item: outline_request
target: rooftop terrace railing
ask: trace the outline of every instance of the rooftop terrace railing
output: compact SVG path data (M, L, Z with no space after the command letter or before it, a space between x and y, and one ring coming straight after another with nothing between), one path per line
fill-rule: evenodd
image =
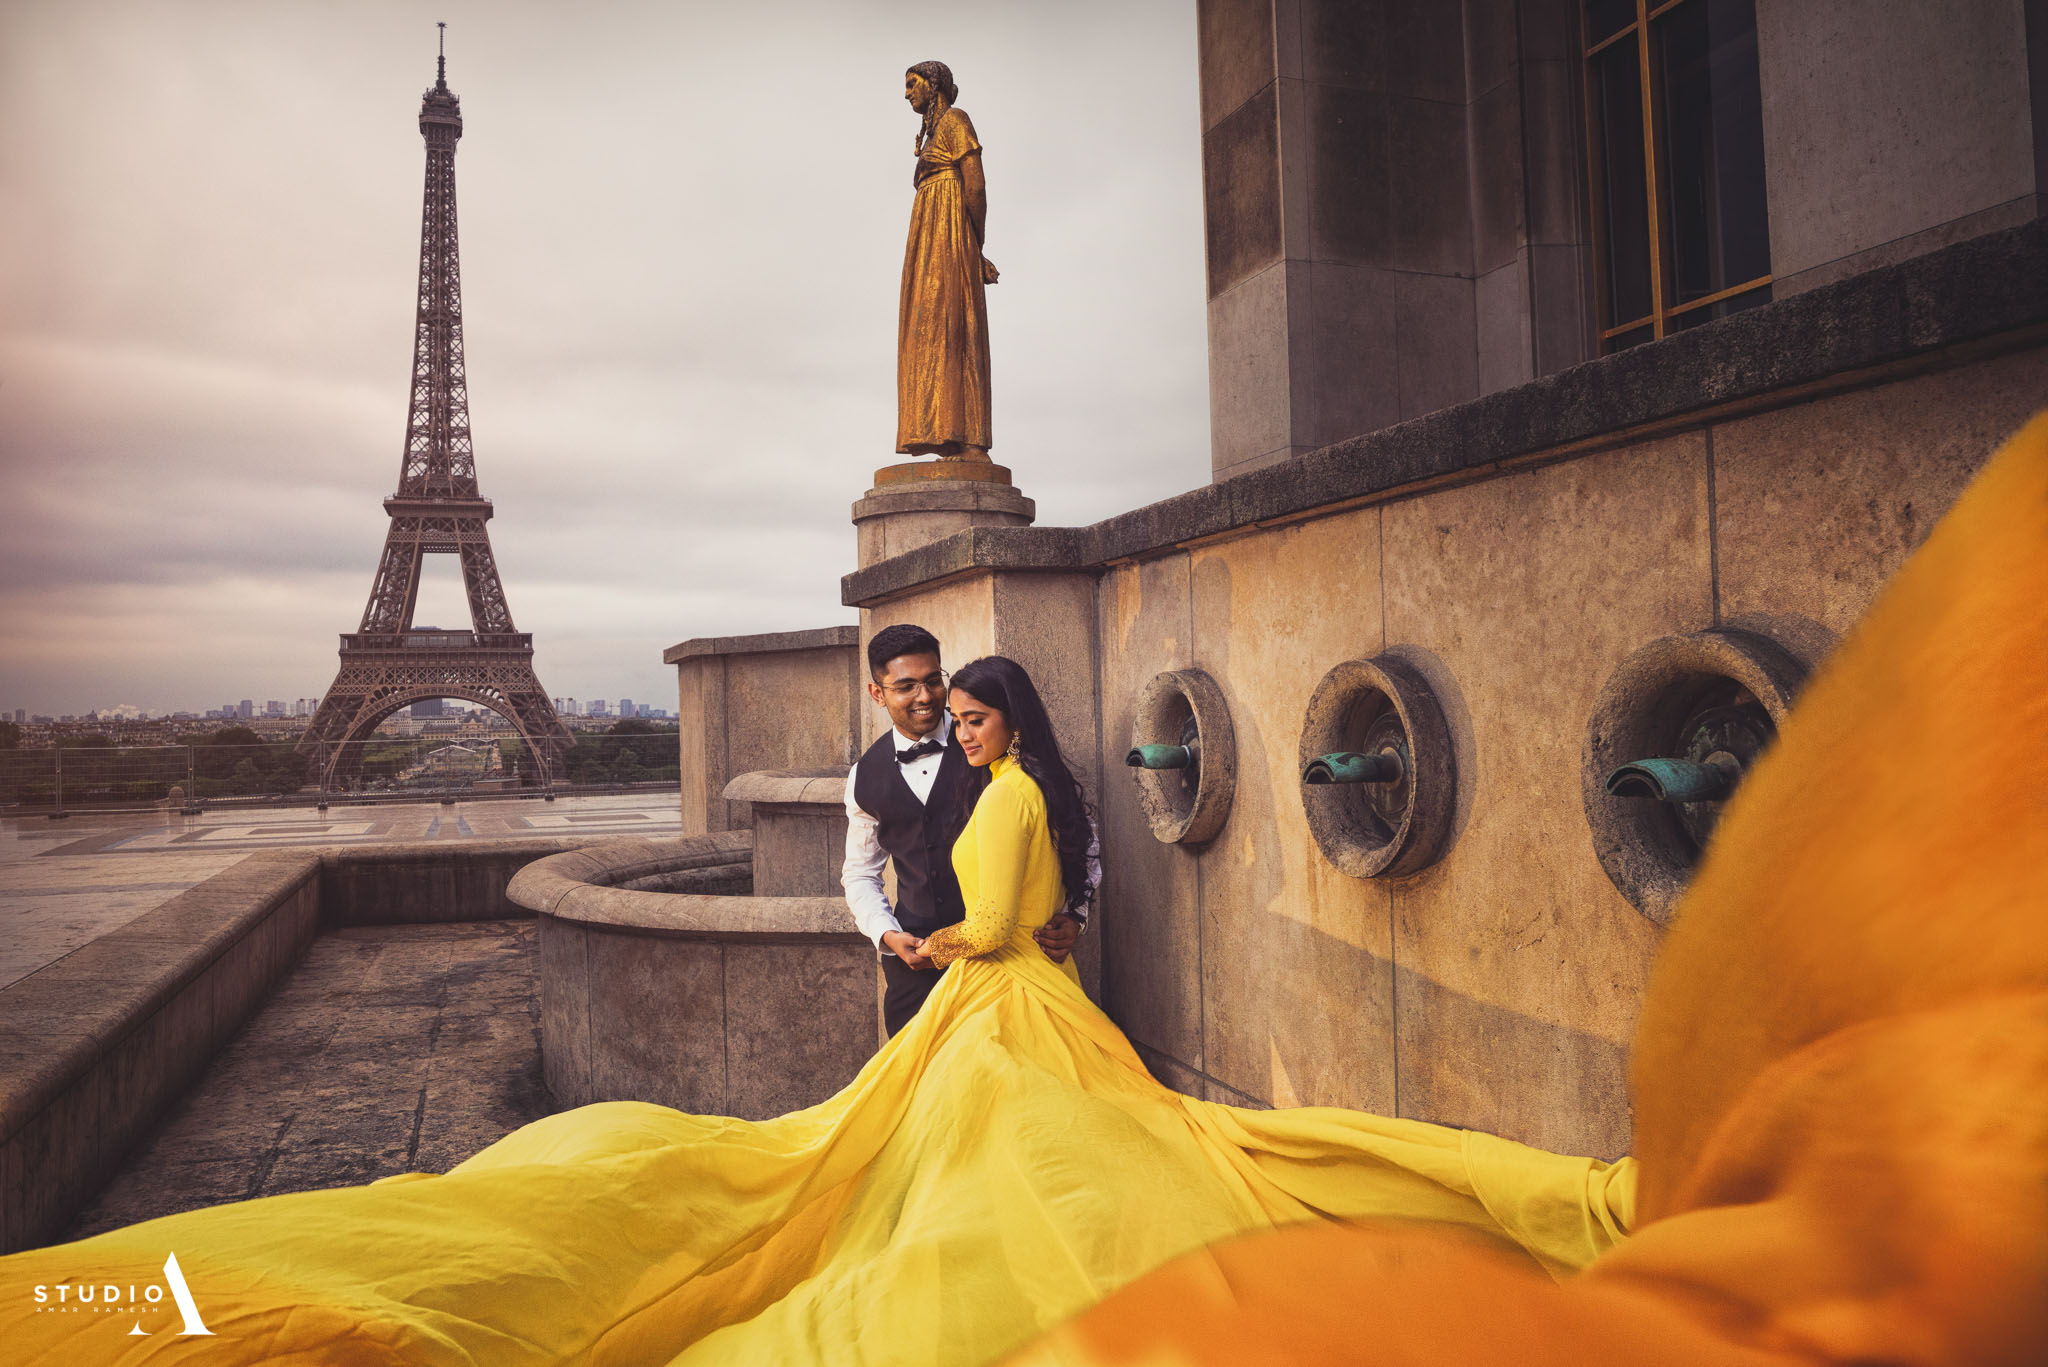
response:
M516 733L507 731L389 736L323 746L321 756L302 754L294 738L252 744L206 742L148 746L76 745L0 751L0 815L29 816L167 808L192 813L231 807L313 805L680 792L680 768L675 732L580 735L567 754L545 775ZM338 770L350 775L343 786L322 791L321 775ZM343 748L354 751L340 767L325 762Z

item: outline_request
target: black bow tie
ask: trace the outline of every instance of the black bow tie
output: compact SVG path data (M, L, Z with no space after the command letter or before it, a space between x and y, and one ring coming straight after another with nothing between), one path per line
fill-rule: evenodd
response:
M909 764L923 757L942 752L944 746L941 741L929 738L907 748L897 749L895 754L898 764Z

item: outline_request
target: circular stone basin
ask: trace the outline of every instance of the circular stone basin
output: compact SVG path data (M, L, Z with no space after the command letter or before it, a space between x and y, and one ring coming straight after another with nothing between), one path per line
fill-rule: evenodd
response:
M751 832L735 831L657 840L619 839L547 857L521 869L506 890L511 900L538 913L543 1077L558 1105L575 1106L603 1100L643 1100L695 1113L760 1119L816 1104L846 1085L879 1046L876 952L855 927L842 897L748 896L753 883Z

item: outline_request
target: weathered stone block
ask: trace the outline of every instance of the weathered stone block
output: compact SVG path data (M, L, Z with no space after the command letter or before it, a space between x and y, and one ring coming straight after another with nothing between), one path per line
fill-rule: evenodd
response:
M1517 0L1463 0L1463 36L1465 63L1465 88L1469 98L1476 99L1510 81L1515 73L1521 47L1517 11Z
M1584 157L1578 138L1581 66L1576 59L1526 62L1521 69L1521 123L1526 175L1527 237L1528 243L1580 245L1585 241L1583 178Z
M1391 190L1394 198L1395 265L1402 270L1464 275L1472 269L1472 224L1468 183L1467 108L1463 103L1447 104L1425 99L1391 99L1388 105Z
M558 1104L566 1107L586 1104L594 1098L591 1088L591 1048L588 1008L590 989L587 962L589 933L579 924L544 915L540 920L538 949L545 1085Z
M1299 0L1302 76L1307 82L1377 91L1386 89L1387 78L1386 0ZM1210 35L1205 31L1202 36L1205 50Z
M874 950L864 943L830 945L729 945L725 951L727 1091L724 1113L760 1120L820 1103L849 1083L880 1044L874 1025Z
M1302 714L1315 684L1332 663L1380 650L1379 513L1368 508L1195 551L1192 566L1194 663L1217 680L1230 707L1238 748L1238 786L1230 824L1200 857L1204 1072L1248 1094L1285 1102L1361 1105L1392 1092L1391 1005L1388 992L1386 896L1335 872L1317 853L1302 819L1296 757Z
M1388 89L1397 94L1443 103L1463 103L1466 85L1462 5L1455 3L1410 3L1406 0L1383 0L1381 15Z
M1526 178L1523 153L1522 100L1518 82L1507 79L1476 98L1470 107L1468 133L1471 170L1470 185L1473 244L1472 270L1480 275L1513 262L1525 239Z
M1393 295L1398 354L1401 415L1406 418L1432 413L1478 395L1476 323L1473 280L1461 276L1403 273L1395 276Z
M1291 345L1297 320L1292 293L1308 281L1309 266L1293 262L1265 270L1210 301L1209 311L1212 459L1218 479L1297 454L1296 385L1306 394L1308 372L1289 363L1298 349ZM1297 313L1304 336L1310 323L1307 309Z
M1390 173L1390 118L1388 97L1375 91L1337 86L1309 85L1304 93L1311 242L1309 251L1314 261L1363 266L1391 266L1395 258L1394 207Z
M904 481L874 487L853 505L852 514L857 533L857 564L862 567L905 553L971 527L1029 525L1035 517L1035 503L1007 482L935 478Z
M1397 976L1400 1011L1400 1114L1502 1135L1555 1151L1613 1159L1627 1152L1631 1141L1625 1042L1510 1011L1447 989L1423 974L1402 969ZM1546 1104L1531 1108L1535 1098L1547 1098Z
M1530 291L1525 260L1517 259L1479 277L1475 283L1475 320L1477 339L1477 389L1483 394L1513 387L1532 379L1534 358L1530 314Z
M1387 426L1400 419L1400 381L1394 301L1395 273L1384 269L1318 263L1309 267L1309 377L1314 406L1313 440L1324 443Z
M1791 281L1816 268L2041 191L2034 160L2032 99L2027 60L2027 5L1888 6L1877 23L1865 7L1840 0L1760 0L1756 7L1764 164L1770 225L1770 267L1779 282Z
M695 709L684 712L680 726L684 831L694 833L747 828L751 819L746 804L728 802L720 795L728 782L741 773L851 763L857 752L858 713L866 671L858 658L855 628L848 626L740 637L694 639L669 648L662 658L694 681L679 686L680 693L696 697Z
M639 1099L699 1114L722 1114L726 1108L727 1089L722 946L701 941L664 939L592 930L587 941L592 1100Z
M753 807L754 833L751 894L759 897L839 896L848 824L845 812L847 769L833 768L758 772L740 775L724 790L728 801L745 801Z
M1103 787L1098 802L1105 856L1098 923L1089 929L1103 956L1103 995L1125 1032L1154 1051L1200 1067L1202 1061L1198 864L1195 850L1164 846L1152 838L1133 785L1115 761L1131 732L1137 695L1154 672L1191 665L1195 638L1189 556L1181 553L1122 567L1106 576L1098 593L1102 647Z
M1210 298L1215 298L1281 257L1281 228L1277 92L1270 87L1253 96L1203 135L1203 177Z
M2003 358L1964 370L1937 373L1876 390L1843 395L1715 426L1713 443L1722 613L1798 614L1842 633L1863 613L1882 585L1916 548L1993 451L2048 399L2048 352L2035 351Z
M1275 56L1272 0L1199 0L1196 11L1199 36L1199 77L1202 126L1205 130L1213 127L1275 80Z

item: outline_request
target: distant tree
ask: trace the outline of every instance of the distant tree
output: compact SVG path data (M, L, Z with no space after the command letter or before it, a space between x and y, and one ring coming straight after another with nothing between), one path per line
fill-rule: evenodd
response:
M0 721L0 750L15 750L19 748L21 732L17 724L11 721Z
M273 759L273 767L265 776L266 787L271 791L283 796L298 791L306 783L308 767L306 757L295 753L287 753Z
M215 732L203 742L208 745L223 746L250 746L262 744L261 738L251 729L244 727L228 727Z
M679 757L676 745L677 728L658 724L649 720L635 718L622 720L611 726L600 743L603 753L616 770L622 754L631 754L636 769L661 771L676 765ZM638 780L649 780L668 776L665 772L641 773L635 775Z

